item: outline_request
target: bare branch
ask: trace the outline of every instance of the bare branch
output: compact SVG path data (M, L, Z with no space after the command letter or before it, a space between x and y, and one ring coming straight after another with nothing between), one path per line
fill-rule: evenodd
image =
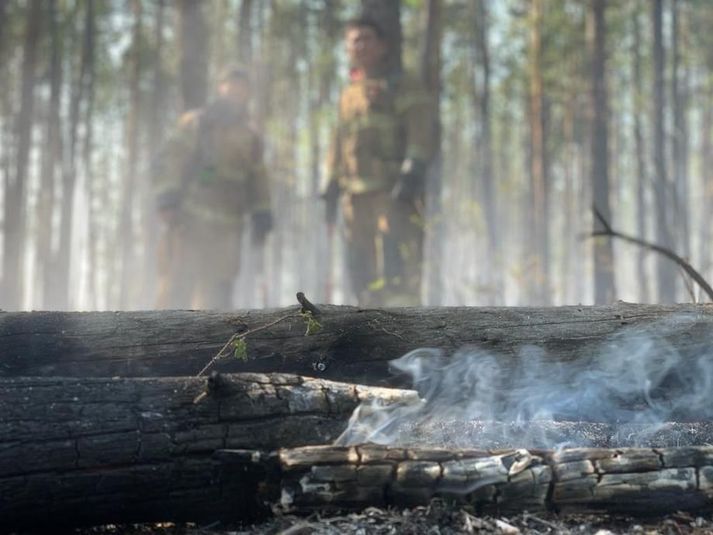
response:
M614 230L604 218L594 205L593 210L595 216L600 222L605 230L595 231L591 233L590 237L605 237L618 238L626 242L631 243L660 254L671 260L681 267L685 273L698 284L707 295L710 300L713 301L713 289L710 285L697 270L692 267L687 261L669 249L664 247Z

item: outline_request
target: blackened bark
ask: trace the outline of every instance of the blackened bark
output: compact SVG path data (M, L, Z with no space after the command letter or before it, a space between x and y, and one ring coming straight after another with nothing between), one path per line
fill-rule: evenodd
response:
M280 503L302 513L329 510L361 510L372 505L379 508L427 505L435 497L445 498L450 502L466 504L479 513L556 511L567 513L598 512L648 516L672 513L678 510L708 511L712 509L713 450L709 447L652 449L634 448L621 450L586 448L551 450L510 450L502 451L413 448L394 448L365 444L349 448L329 446L286 449L273 456L262 456L259 461L271 467L267 471L279 475L260 488L261 496L266 502ZM229 472L238 473L256 462L246 452L219 452Z
M79 525L180 520L244 519L257 512L256 485L247 472L225 479L211 455L218 448L274 449L331 442L345 428L347 419L361 401L379 400L385 403L415 398L415 392L373 388L281 375L250 374L212 378L118 379L56 379L24 378L0 381L0 489L3 493L0 522L4 531L44 529Z
M591 358L594 350L623 329L647 329L679 351L683 358L710 342L713 305L654 306L619 303L599 307L513 308L470 308L464 307L361 310L353 307L318 305L323 314L318 319L322 326L319 332L306 336L306 323L295 308L227 313L188 311L116 312L65 313L61 312L0 313L0 376L66 376L85 377L197 375L233 334L262 329L246 336L247 361L227 357L212 368L220 371L269 371L291 373L368 384L403 386L407 381L390 373L388 361L421 347L441 348L448 354L467 346L495 353L504 369L515 370L524 346L539 346L543 351L543 359L556 363ZM265 329L279 318L285 319Z

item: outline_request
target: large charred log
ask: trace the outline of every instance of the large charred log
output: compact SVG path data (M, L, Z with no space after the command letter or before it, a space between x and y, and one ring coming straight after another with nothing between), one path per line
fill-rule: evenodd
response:
M440 435L425 436L418 447L388 447L373 445L292 447L297 445L326 443L342 431L346 416L361 399L415 403L414 392L363 387L278 375L247 374L209 379L2 379L0 434L0 524L6 529L33 529L95 524L168 520L177 521L253 520L276 506L304 514L315 510L360 509L370 506L408 506L424 504L436 496L467 504L482 512L527 510L618 512L628 514L664 513L673 510L713 510L713 448L694 445L713 442L711 423L669 423L646 435L647 448L511 449L505 440L469 433L472 450L422 446L440 441ZM586 440L595 445L611 445L613 426L581 422L530 423L530 431L541 437L555 429L559 439ZM618 427L628 435L641 434L645 427L629 424Z
M246 337L248 360L224 359L213 368L223 372L284 372L366 384L401 386L405 383L389 371L388 361L416 348L431 347L452 351L469 346L496 352L505 367L525 345L542 347L544 360L567 362L583 358L610 336L624 329L655 329L663 321L662 337L684 355L708 346L713 318L713 305L656 306L619 303L611 306L542 308L467 308L383 309L363 310L351 307L319 305L321 330L305 337L306 323L295 309L225 313L192 311L108 312L77 313L73 312L0 313L0 376L81 376L85 377L138 376L176 376L197 374L233 334L257 330ZM672 316L687 318L678 325Z
M230 518L248 518L259 513L259 504L255 500L256 487L264 478L262 466L246 466L242 472L221 476L220 463L211 457L220 448L275 449L300 445L328 443L340 434L354 408L365 399L392 401L413 398L414 392L357 386L283 375L246 374L203 378L108 379L30 378L0 379L0 531L99 523Z
M554 511L563 513L602 512L636 515L661 515L677 511L713 511L713 447L596 449L532 450L523 449L502 451L388 448L370 445L350 447L310 447L280 451L276 454L247 457L246 452L222 451L217 454L229 471L257 464L270 467L271 480L260 489L263 501L278 504L288 511L306 513L314 511L357 510L372 506L405 506L422 505L437 497L467 504L482 513Z

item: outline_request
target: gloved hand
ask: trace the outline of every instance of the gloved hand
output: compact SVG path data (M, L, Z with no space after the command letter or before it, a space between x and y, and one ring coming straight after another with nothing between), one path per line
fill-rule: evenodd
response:
M262 246L273 227L273 219L270 211L266 210L261 210L252 214L252 240L254 245L258 246Z
M426 162L418 159L408 158L403 161L399 176L391 192L391 198L396 201L412 202L422 195L425 189L425 180L427 167Z
M331 181L328 186L325 192L323 192L320 196L325 202L325 221L328 225L332 225L336 224L338 203L340 194L339 186L336 181Z

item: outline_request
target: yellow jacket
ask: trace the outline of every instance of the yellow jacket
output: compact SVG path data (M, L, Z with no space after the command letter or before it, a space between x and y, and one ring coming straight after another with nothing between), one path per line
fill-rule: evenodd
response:
M342 190L351 193L360 193L392 189L397 178L404 158L427 160L433 155L433 124L429 97L417 79L405 74L395 74L376 77L366 77L360 71L352 70L349 83L340 95L338 118L327 160L327 186L336 181Z
M154 176L157 196L174 194L180 197L180 204L185 215L218 222L239 223L246 212L255 212L270 209L269 187L267 173L263 162L261 138L250 126L245 115L225 116L209 107L187 112L179 119L176 130L169 138L159 158L159 165Z

